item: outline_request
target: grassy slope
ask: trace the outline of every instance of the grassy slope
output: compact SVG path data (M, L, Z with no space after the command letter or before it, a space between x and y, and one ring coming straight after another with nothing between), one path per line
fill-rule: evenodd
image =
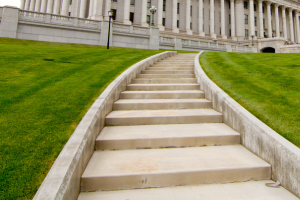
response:
M200 63L209 77L228 94L248 110L273 129L294 144L300 147L300 88L300 54L257 54L235 53L211 53L203 53L200 59Z
M111 48L108 52L105 47L93 46L50 43L6 39L0 38L0 199L31 199L37 190L57 156L87 110L108 84L127 68L133 64L147 57L160 52L156 51L118 48Z

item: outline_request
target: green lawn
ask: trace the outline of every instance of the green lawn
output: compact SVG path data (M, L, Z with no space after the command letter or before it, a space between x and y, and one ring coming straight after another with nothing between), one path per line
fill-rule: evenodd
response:
M109 83L131 65L145 58L158 53L162 51L115 48L108 50L104 47L83 45L48 43L0 38L0 199L32 199L35 193L58 155L72 133L88 109Z
M200 58L200 62L204 70L211 79L221 88L249 111L270 127L295 145L300 147L300 61L300 54L262 54L240 53L221 53L205 52Z

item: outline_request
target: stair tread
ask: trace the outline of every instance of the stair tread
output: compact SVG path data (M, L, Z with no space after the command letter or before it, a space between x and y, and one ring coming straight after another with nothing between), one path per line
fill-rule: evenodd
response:
M96 199L103 200L122 200L126 199L135 200L188 200L197 200L201 199L212 200L278 200L286 199L291 200L299 200L298 198L283 188L282 187L274 189L274 188L265 187L265 183L272 183L275 181L267 180L261 181L252 181L235 183L219 184L198 185L188 186L182 186L162 188L142 189L129 190L111 191L102 191L86 193L80 193L78 200L92 200Z
M96 140L119 140L142 139L149 139L154 138L158 139L163 138L176 138L199 137L206 137L229 136L240 136L240 134L229 127L223 123L206 123L202 124L183 124L161 125L151 125L129 126L106 126L99 135Z
M177 116L181 117L190 116L197 116L201 115L206 116L222 116L222 114L212 109L179 109L177 110L131 110L113 111L109 113L106 117L106 119L121 118L136 118L151 117L149 118L158 117L170 117Z
M114 103L119 104L133 104L150 103L194 103L211 102L211 101L204 99L120 99Z
M175 93L204 93L203 91L199 90L165 90L163 91L124 91L120 93L124 93L132 94L137 93L156 93L160 94L167 93L172 93L170 94Z
M185 172L222 170L232 170L250 168L270 168L270 165L240 145L230 145L226 146L201 147L179 148L157 149L126 150L118 151L95 151L82 176L82 178L95 177L104 176L102 177L115 176L123 176L137 174L149 174L172 173Z

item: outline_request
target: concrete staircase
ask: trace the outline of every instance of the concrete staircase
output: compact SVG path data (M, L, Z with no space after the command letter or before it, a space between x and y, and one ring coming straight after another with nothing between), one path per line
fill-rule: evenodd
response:
M160 61L137 76L121 95L119 100L114 103L113 110L106 118L106 126L96 140L96 150L82 175L80 200L101 199L107 200L144 199L237 199L298 199L282 188L276 189L264 186L266 181L271 182L271 166L240 145L240 135L229 127L222 123L222 114L213 110L211 102L204 98L204 93L200 90L195 78L193 67L193 59L196 54L179 54L179 55Z

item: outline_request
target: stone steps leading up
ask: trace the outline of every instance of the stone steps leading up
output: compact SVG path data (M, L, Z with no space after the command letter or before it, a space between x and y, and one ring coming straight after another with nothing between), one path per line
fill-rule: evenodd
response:
M156 63L148 68L132 80L132 84L127 85L126 91L120 92L120 99L113 104L113 111L106 116L106 126L95 141L95 151L84 172L81 179L81 189L80 200L97 199L109 200L140 199L198 199L216 199L267 199L270 192L270 188L265 187L262 180L270 180L271 176L271 166L267 163L240 145L240 134L236 132L223 123L223 115L212 109L212 102L204 99L205 96L196 82L194 70L190 68L195 54L183 54ZM288 199L292 195L284 190L277 195L270 195L272 200L277 198ZM262 195L252 195L257 188ZM241 182L247 183L222 184L220 183ZM249 194L249 198L245 198L245 194Z

